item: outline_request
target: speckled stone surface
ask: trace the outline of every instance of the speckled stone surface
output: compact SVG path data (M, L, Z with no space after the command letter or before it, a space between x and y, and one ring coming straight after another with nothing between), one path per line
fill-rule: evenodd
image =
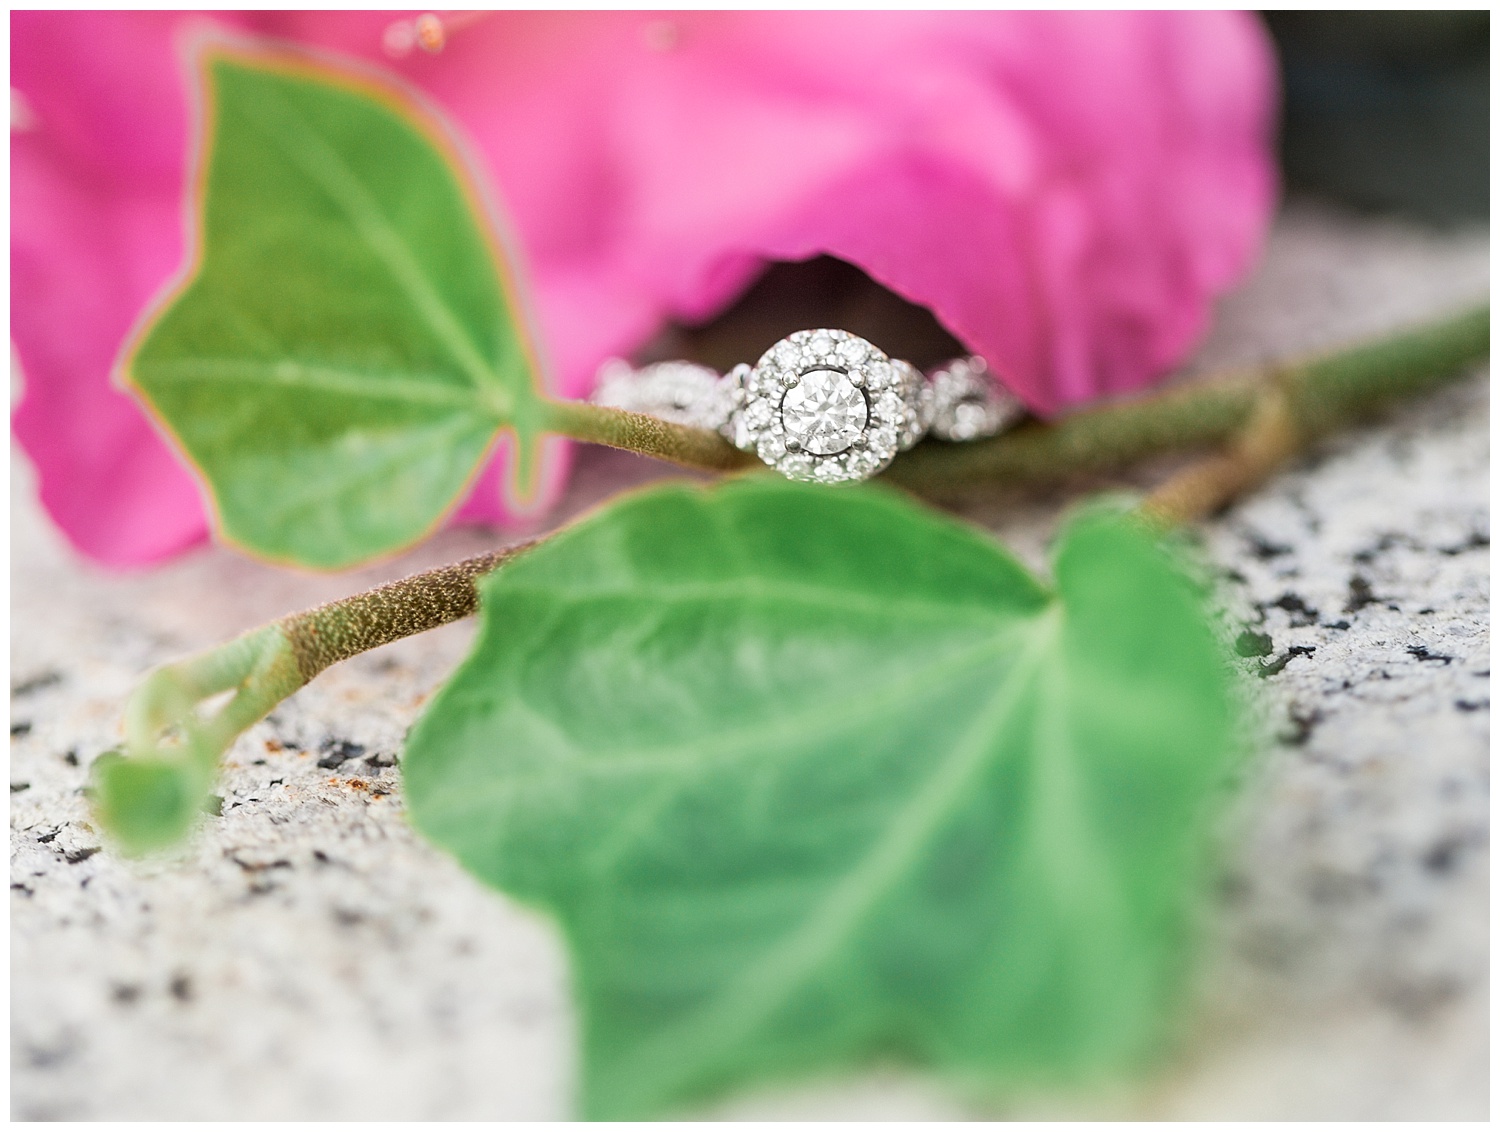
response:
M35 508L28 469L16 465L12 515L12 1116L19 1119L565 1118L574 1067L565 957L547 922L481 887L406 827L396 763L405 730L465 650L472 628L457 624L346 662L289 701L233 747L222 787L223 811L175 858L134 865L101 851L81 794L89 762L117 740L120 704L147 667L212 644L266 619L491 546L494 535L450 530L399 562L341 577L306 577L207 549L149 573L107 576L76 559ZM985 1109L914 1074L892 1071L732 1099L710 1115L863 1119L884 1117L1483 1118L1488 1112L1488 372L1371 426L1333 439L1198 534L1207 561L1220 576L1228 633L1240 638L1266 727L1225 837L1227 863L1207 925L1209 948L1176 1056L1151 1079L1090 1096L1040 1096ZM1488 292L1487 232L1438 234L1297 205L1282 218L1259 275L1226 304L1194 371L1283 357L1415 321ZM971 512L1030 560L1040 561L1063 497ZM657 470L628 456L597 452L581 462L565 513Z

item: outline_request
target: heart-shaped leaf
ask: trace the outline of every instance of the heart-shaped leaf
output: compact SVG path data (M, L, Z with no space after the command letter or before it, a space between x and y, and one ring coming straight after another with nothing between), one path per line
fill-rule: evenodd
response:
M582 1106L589 1117L649 1117L752 1077L800 1075L892 1053L990 1082L1083 1074L1150 1054L1183 974L1189 919L1205 873L1205 828L1232 749L1231 673L1194 589L1145 527L1119 513L1085 512L1059 539L1055 589L1036 580L986 536L872 486L838 490L760 478L705 490L675 486L628 498L523 557L483 583L482 629L472 654L412 732L402 769L414 824L486 882L556 915L571 946L584 1038Z
M327 568L346 566L419 540L457 499L502 428L515 431L524 469L533 465L540 407L530 346L480 193L438 121L398 88L291 57L249 54L215 46L202 55L206 131L198 204L198 260L185 282L147 326L124 362L126 377L142 392L207 480L224 536L261 556Z

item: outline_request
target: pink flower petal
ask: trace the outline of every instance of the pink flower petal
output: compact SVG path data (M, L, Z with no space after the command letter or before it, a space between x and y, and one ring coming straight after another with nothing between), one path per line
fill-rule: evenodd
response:
M14 420L15 433L39 468L43 504L80 550L108 566L122 566L161 559L201 539L205 529L197 488L185 467L162 442L138 403L109 384L112 363L137 314L178 266L182 253L181 193L186 114L167 33L175 15L13 13L12 82L25 98L28 126L12 136L12 329L26 392Z
M445 108L471 142L518 226L560 392L582 396L602 358L636 348L668 320L704 320L731 302L770 260L837 255L933 313L1041 413L1142 387L1181 359L1204 332L1212 300L1244 273L1261 242L1276 195L1270 148L1275 72L1264 33L1243 13L985 12L503 13L449 17L439 52L416 47L394 58L402 17L382 11L215 16L215 20L394 70ZM20 13L13 16L13 81L35 113L36 127L13 136L13 326L28 385L15 430L41 472L46 505L81 550L112 565L150 561L202 537L203 517L192 483L133 405L108 387L105 375L128 326L180 260L186 95L170 37L192 17L176 14ZM457 515L464 520L505 518L492 466Z

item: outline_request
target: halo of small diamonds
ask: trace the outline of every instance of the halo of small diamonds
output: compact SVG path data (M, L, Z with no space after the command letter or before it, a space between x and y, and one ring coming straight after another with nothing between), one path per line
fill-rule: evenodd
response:
M622 359L611 358L598 370L597 387L592 399L597 404L643 413L676 423L702 428L717 429L731 410L723 380L712 368L685 361L666 361L635 369Z
M924 392L928 425L933 436L946 441L964 442L994 435L1014 425L1026 412L1024 403L993 379L983 358L971 356L953 360L933 372Z
M907 361L891 358L867 341L837 328L800 331L771 347L754 367L741 363L723 377L704 366L687 362L663 362L635 369L621 359L610 359L600 368L594 402L718 432L741 450L752 452L789 478L830 483L870 478L887 466L897 452L906 450L927 435L950 441L973 440L1004 430L1025 414L1024 405L990 376L981 357L956 358L925 376Z
M831 483L870 478L890 463L919 419L918 399L910 391L910 375L870 342L839 329L817 329L797 332L773 346L742 379L742 396L727 429L735 445L757 453L762 460L791 479Z

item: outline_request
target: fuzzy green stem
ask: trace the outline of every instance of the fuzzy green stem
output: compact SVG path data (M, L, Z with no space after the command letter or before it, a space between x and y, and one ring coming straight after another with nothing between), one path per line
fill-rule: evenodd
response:
M690 468L723 472L763 466L754 455L740 451L713 431L669 422L648 415L576 401L553 401L546 404L546 428L583 441L636 452Z
M478 608L477 579L534 544L523 544L434 569L258 627L223 645L153 670L125 707L125 750L99 758L94 764L93 801L101 824L125 852L139 853L175 842L189 829L212 787L222 755L239 735L330 665L381 645L469 616ZM216 710L207 710L206 702L227 692L230 698Z
M1488 310L1484 307L1442 324L1284 369L1260 386L1247 418L1222 451L1181 469L1150 494L1140 507L1144 517L1160 526L1172 526L1209 516L1268 478L1295 452L1320 435L1395 398L1412 393L1463 370L1488 350Z
M286 641L294 657L301 682L306 683L333 664L366 651L470 615L478 608L475 581L536 544L536 540L436 568L297 614L290 615L274 623Z
M884 474L886 481L940 501L1005 486L1038 486L1113 470L1150 455L1212 447L1233 439L1246 424L1268 379L1282 382L1300 435L1309 439L1402 397L1417 394L1452 377L1488 354L1489 307L1487 302L1448 319L1299 362L1192 383L1152 395L1078 411L1051 423L1032 422L988 440L960 443L926 442L898 458ZM711 430L670 423L647 415L575 401L551 401L545 405L545 428L575 439L632 451L694 469L720 472L762 467L754 455L739 451Z
M1077 412L1050 424L1031 423L988 440L958 444L926 442L895 461L884 478L928 498L950 499L1003 486L1036 486L1109 471L1150 455L1211 447L1230 440L1246 426L1269 377L1263 373L1249 373L1182 386L1147 397ZM1270 371L1288 397L1290 415L1305 441L1366 415L1399 398L1418 394L1458 375L1488 355L1490 310L1486 303L1444 321Z
M1279 384L1272 383L1262 392L1246 423L1225 450L1181 469L1148 496L1139 508L1144 518L1165 529L1211 515L1268 477L1297 450L1303 439L1292 416L1289 398Z
M1246 374L1186 386L1138 400L1079 412L1052 424L1031 424L987 441L959 444L925 443L895 462L886 478L925 496L944 497L972 488L1053 482L1082 473L1097 473L1153 453L1232 443L1230 450L1185 470L1155 493L1142 508L1146 517L1168 525L1202 515L1265 476L1299 445L1394 400L1430 389L1484 358L1488 350L1488 304L1443 322L1272 371L1272 376ZM328 666L359 653L468 615L477 609L476 579L527 548L519 546L465 560L273 622L224 645L151 672L127 706L125 751L102 757L94 765L94 800L101 823L128 853L170 844L187 831L212 785L220 758L237 736ZM664 422L648 416L576 402L549 402L546 426L553 431L706 470L730 471L760 464L709 431ZM205 700L228 693L230 699L215 712L204 710Z

